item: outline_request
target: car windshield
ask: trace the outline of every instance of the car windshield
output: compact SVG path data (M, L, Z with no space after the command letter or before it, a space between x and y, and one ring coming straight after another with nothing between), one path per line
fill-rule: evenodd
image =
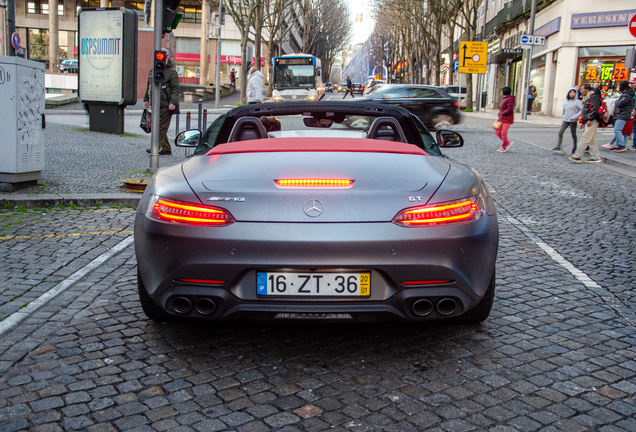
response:
M265 127L269 138L285 138L289 137L304 138L320 137L331 138L346 138L365 139L371 125L378 116L354 115L342 113L325 112L321 113L309 113L258 117ZM435 141L426 128L417 117L410 115L411 119L403 127L407 127L409 131L416 132L421 139L416 141L416 145L422 147L431 155L437 155L441 154ZM196 155L204 154L217 143L217 137L221 134L227 138L228 131L221 133L221 130L228 127L223 125L227 119L227 115L223 114L208 129L203 136L195 152ZM390 141L397 141L396 136L391 134L391 128L383 127L383 136ZM391 138L387 138L388 133Z

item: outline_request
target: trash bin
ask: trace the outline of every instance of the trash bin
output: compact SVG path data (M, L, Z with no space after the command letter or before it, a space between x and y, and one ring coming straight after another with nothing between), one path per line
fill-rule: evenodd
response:
M487 99L487 92L482 92L481 97L481 108L485 108L486 107Z
M34 186L41 177L41 172L44 167L44 140L43 129L45 125L44 113L45 109L45 78L44 65L39 62L11 56L1 56L0 61L0 98L3 102L0 106L0 127L2 131L2 138L0 142L0 152L3 156L0 160L0 190L11 191L24 187Z

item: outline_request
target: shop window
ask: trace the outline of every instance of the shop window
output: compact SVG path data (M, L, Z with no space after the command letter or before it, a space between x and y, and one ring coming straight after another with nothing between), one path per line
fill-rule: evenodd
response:
M100 0L78 0L76 10L78 13L80 8L96 8L100 7ZM109 0L108 5L110 7L112 6L112 2Z
M196 0L182 0L180 6L176 9L183 14L182 22L191 23L201 23L201 17L202 11L201 6L201 2Z
M27 2L27 14L43 14L48 15L49 11L49 7L48 0L33 0ZM64 5L60 0L58 3L58 15L63 17L64 13Z
M27 30L28 59L49 63L49 33L48 29L34 29L32 28ZM64 31L60 31L58 34L58 59L60 62L69 58L68 51L68 32Z
M28 29L27 34L27 39L28 59L39 61L48 61L49 57L48 55L49 43L49 34L48 29Z
M588 84L593 85L598 82L603 97L611 97L617 93L618 84L622 81L629 79L629 71L625 68L624 57L622 58L608 58L586 59L580 60L579 75L579 85Z

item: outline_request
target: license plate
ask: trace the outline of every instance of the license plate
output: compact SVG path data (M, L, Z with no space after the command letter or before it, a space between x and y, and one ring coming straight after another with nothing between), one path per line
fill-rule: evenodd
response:
M370 296L370 273L349 272L345 273L301 273L279 272L257 272L257 295L284 296Z

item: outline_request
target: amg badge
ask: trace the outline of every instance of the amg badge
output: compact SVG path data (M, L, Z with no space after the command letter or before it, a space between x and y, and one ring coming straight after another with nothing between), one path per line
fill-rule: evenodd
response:
M216 201L235 202L244 202L246 198L242 197L211 197L206 200L211 201Z

